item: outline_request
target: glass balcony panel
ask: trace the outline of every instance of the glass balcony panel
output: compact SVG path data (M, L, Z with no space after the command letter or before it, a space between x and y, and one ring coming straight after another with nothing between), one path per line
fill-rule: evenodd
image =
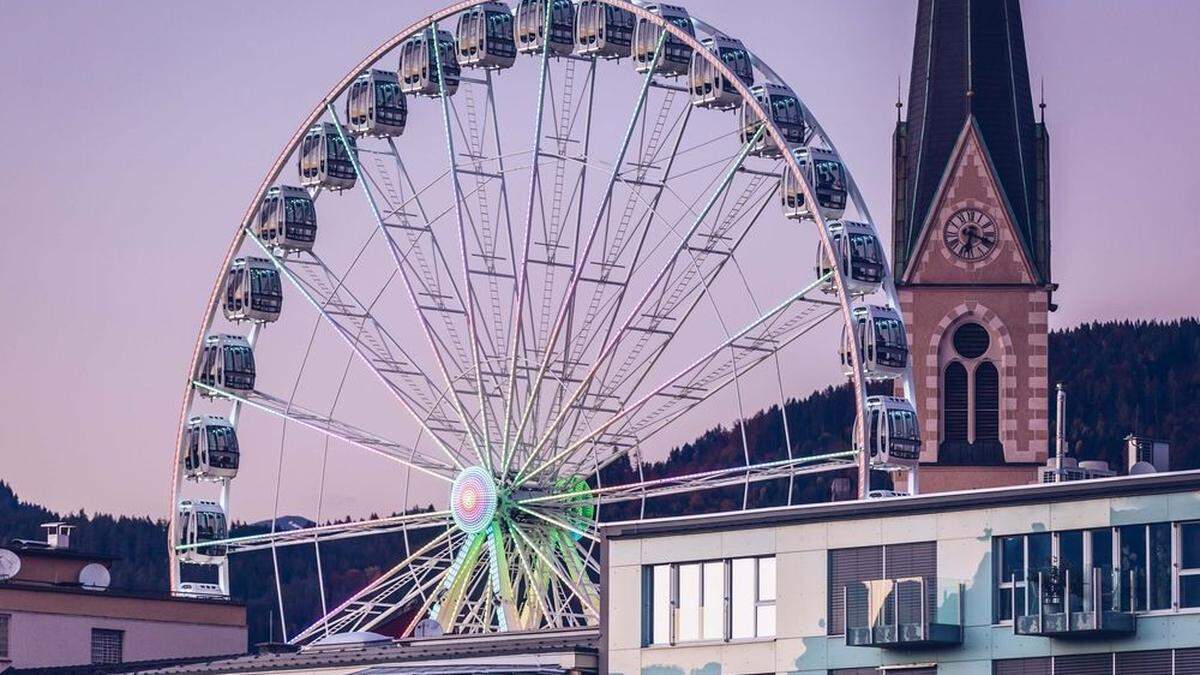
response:
M963 583L959 581L918 577L907 577L894 579L879 579L853 583L845 586L846 638L848 645L878 647L898 649L960 644L962 640L962 601Z
M1066 567L1049 568L1030 575L1025 602L1017 607L1017 615L1014 620L1014 630L1017 634L1065 638L1102 638L1133 634L1137 628L1135 615L1137 579L1135 571L1127 572L1107 566L1098 566L1081 571Z

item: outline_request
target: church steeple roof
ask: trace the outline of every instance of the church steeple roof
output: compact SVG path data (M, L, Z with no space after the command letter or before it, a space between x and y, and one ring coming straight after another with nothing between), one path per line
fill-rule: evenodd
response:
M899 123L898 136L904 133L904 157L898 157L896 194L896 253L898 269L903 269L932 207L936 191L957 140L969 116L974 116L1017 227L1044 283L1049 281L1048 199L1041 199L1045 166L1040 165L1044 129L1035 121L1019 0L919 0L906 120Z

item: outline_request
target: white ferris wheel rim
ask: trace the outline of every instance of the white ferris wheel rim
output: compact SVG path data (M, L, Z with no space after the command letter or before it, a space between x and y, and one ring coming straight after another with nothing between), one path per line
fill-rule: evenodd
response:
M448 6L413 23L379 46L338 81L305 118L272 164L239 223L216 276L189 366L189 383L185 388L176 443L176 456L173 468L169 533L172 585L176 584L176 507L182 482L183 437L197 389L190 381L200 359L204 340L218 314L225 272L245 243L247 232L267 191L277 183L289 161L294 158L305 135L314 124L322 120L360 74L394 53L406 40L489 0L466 0ZM632 12L639 19L650 21L706 59L733 87L763 123L763 132L781 152L783 165L794 176L808 203L816 203L812 189L773 119L750 93L749 89L724 63L701 44L699 39L642 6L625 0L606 0L607 4ZM862 419L866 396L864 371L856 340L848 345L852 369L851 384L855 393L856 418ZM846 285L839 265L831 265L831 279L844 325L851 325L851 294L844 292ZM861 216L871 223L868 209L847 165L846 174L850 198ZM818 209L814 209L811 218L815 222L822 249L828 253L832 248L827 223ZM805 119L814 128L815 134L828 148L836 152L832 140L823 130L809 107L804 105ZM769 79L780 84L786 83L746 46L755 67ZM895 289L887 272L883 290L892 306L898 307ZM712 35L724 34L693 15L693 24ZM857 447L865 447L864 425L855 425L854 433ZM901 377L907 393L911 391L911 371ZM450 523L449 512L439 512L437 516ZM616 485L605 489L618 492L622 486ZM860 477L868 464L861 460ZM549 56L537 55L544 63ZM542 51L548 54L551 50L545 46Z

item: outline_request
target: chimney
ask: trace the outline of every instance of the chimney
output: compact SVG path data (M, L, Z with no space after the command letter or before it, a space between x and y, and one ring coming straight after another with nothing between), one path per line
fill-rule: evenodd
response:
M1063 467L1063 461L1066 455L1065 434L1065 412L1066 396L1064 388L1061 382L1056 385L1057 394L1056 403L1056 427L1055 450L1055 469L1060 471Z
M49 548L54 549L70 549L70 535L75 526L61 522L43 523L41 526L46 532L46 543Z

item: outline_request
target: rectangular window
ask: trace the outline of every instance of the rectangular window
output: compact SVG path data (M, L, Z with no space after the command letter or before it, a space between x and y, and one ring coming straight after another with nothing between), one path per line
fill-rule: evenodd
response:
M91 632L91 664L120 664L123 660L123 643L124 631L93 628Z
M10 615L6 614L0 614L0 658L6 658L10 656L9 651L9 631Z
M1180 524L1179 529L1179 607L1200 607L1200 521Z
M729 559L703 562L656 565L643 568L643 597L648 600L642 611L643 641L646 646L690 642L773 637L775 629L775 557Z
M688 564L678 566L678 599L676 640L680 642L700 640L700 613L701 607L700 564Z
M997 621L1012 620L1014 600L1019 612L1024 607L1025 575L1024 536L1004 536L996 539L994 546L997 572L995 617Z
M1146 525L1134 525L1119 527L1120 566L1123 594L1132 594L1134 611L1144 611L1147 607L1147 573L1148 569L1147 558Z
M1156 523L1148 526L1149 590L1150 594L1149 605L1151 610L1171 609L1172 605L1172 525L1168 523Z

